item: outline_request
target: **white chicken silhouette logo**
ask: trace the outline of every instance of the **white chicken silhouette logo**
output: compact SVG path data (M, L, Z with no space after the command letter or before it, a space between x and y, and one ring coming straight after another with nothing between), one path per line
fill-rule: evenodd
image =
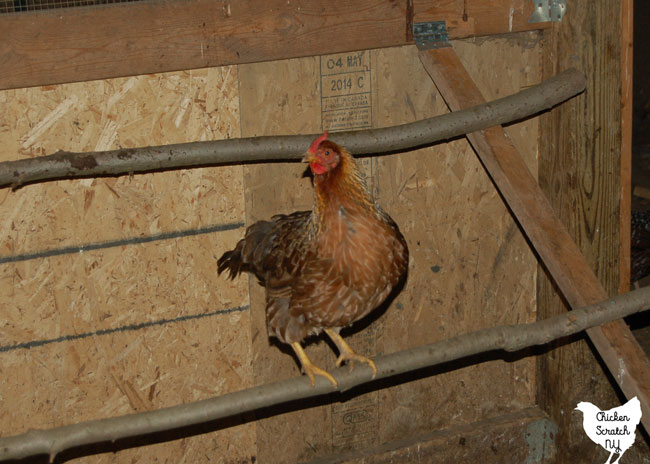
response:
M626 450L633 446L635 439L635 430L640 421L642 413L639 400L635 397L623 405L603 412L596 406L588 402L580 402L575 409L583 412L583 427L588 437L594 442L610 452L609 456L605 464L610 464L613 455L618 453L618 457L613 464L617 464Z

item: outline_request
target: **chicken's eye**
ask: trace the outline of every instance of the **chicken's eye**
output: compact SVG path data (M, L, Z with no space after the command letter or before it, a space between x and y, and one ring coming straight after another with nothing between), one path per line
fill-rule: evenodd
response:
M330 155L330 151L326 150L328 151L325 151L325 156L329 156Z

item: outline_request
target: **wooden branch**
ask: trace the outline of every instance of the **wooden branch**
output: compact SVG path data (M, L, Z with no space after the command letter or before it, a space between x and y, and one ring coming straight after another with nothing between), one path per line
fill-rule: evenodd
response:
M554 213L551 205L501 126L466 135L499 190L564 296L573 309L607 298L607 294L564 226ZM595 327L588 330L588 335L627 398L638 397L643 411L642 424L650 432L650 362L624 321L617 321L602 327ZM420 52L420 57L443 97L452 111L481 103L485 100L451 47Z
M185 168L195 166L278 160L298 160L317 134L309 135L263 137L187 143L152 147L124 149L101 152L78 153L60 152L47 156L0 163L0 186L10 185L14 188L30 182L66 178L124 174L162 169ZM414 148L482 129L497 124L502 124L534 115L563 102L584 90L585 79L583 74L575 70L568 70L537 85L500 99L471 108L403 125L379 129L336 133L335 140L355 154L383 153Z
M48 453L52 461L59 452L84 445L111 441L174 429L232 416L291 401L318 396L336 391L330 382L319 376L316 377L316 386L312 387L308 378L302 376L223 395L219 397L142 413L91 421L44 430L33 430L17 436L0 438L0 460L16 459ZM494 327L455 337L451 339L379 357L375 361L378 371L376 379L381 379L491 351L513 352L575 334L589 328L642 311L650 305L650 286L611 299L544 320L528 324ZM371 371L364 367L350 371L346 366L331 371L338 382L341 392L371 381Z
M504 2L499 0L380 0L314 0L307 2L289 2L285 0L242 0L225 2L186 0L113 4L101 7L48 10L17 14L0 14L0 68L11 72L0 72L0 89L36 86L161 72L292 58L412 44L411 27L414 21L447 21L450 37L457 38L547 28L551 23L528 23L534 7L530 0Z

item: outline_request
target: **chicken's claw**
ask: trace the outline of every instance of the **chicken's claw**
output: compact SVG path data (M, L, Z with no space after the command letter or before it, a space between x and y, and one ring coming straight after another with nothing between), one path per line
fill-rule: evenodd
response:
M376 377L378 371L374 362L369 358L355 353L352 349L336 331L327 328L323 329L336 345L340 353L336 363L337 368L345 361L350 361L350 370L352 370L354 361L357 361L365 363L373 370L372 380Z
M357 361L365 363L372 369L373 373L373 380L376 376L378 371L374 362L372 359L366 357L353 352L351 353L341 353L337 359L336 366L339 367L343 362L348 361L350 365L350 370L352 370L354 366L354 361Z
M311 382L312 386L315 386L315 380L314 375L319 375L325 378L333 384L335 388L338 388L338 383L332 375L326 371L314 365L308 357L299 342L298 342L290 344L301 362L303 372L308 376Z

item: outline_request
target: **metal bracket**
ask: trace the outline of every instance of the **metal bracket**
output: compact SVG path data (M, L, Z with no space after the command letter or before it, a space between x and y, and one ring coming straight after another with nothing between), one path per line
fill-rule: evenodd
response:
M527 22L532 23L547 22L551 21L556 22L561 21L567 9L566 0L532 0L534 5L534 12Z
M434 22L429 22L413 23L413 37L418 49L423 50L448 47L451 47L446 27L445 21L438 21Z

